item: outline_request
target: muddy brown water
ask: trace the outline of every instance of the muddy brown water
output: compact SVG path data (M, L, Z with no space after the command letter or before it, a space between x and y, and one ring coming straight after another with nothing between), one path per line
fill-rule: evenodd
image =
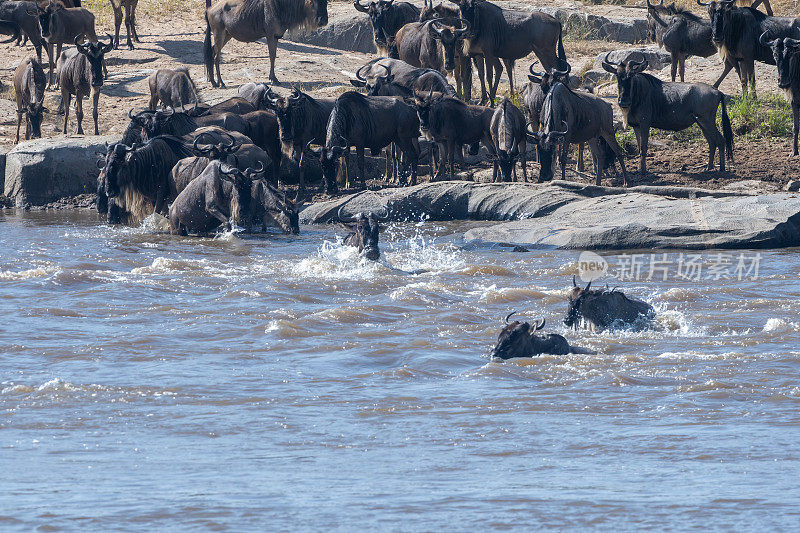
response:
M177 238L140 228L108 227L84 212L0 213L0 336L4 352L0 362L0 452L3 468L0 526L3 530L118 529L416 530L527 527L645 529L792 529L798 525L800 370L800 259L796 250L761 251L758 279L669 279L610 281L659 310L654 331L592 334L565 330L561 322L578 253L540 250L527 253L463 247L459 236L474 223L391 224L382 235L383 262L368 263L340 244L341 226L304 226L300 236ZM548 328L599 354L492 362L486 357L509 310L531 319L545 316ZM603 254L611 264L624 264L627 254ZM710 251L699 258L706 269L716 260Z

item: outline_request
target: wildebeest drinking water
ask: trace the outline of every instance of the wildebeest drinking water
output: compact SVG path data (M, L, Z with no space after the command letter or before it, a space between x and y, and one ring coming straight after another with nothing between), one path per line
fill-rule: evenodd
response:
M563 336L556 334L536 334L545 327L545 320L537 321L532 326L527 322L515 321L509 324L509 319L517 312L511 312L505 319L506 325L498 336L498 340L491 353L491 357L506 359L522 357L533 357L545 354L554 355L581 354L594 354L596 352L575 346L571 346Z
M43 104L47 82L46 76L40 63L34 58L23 59L16 70L14 76L14 84L17 107L17 119L16 140L17 144L20 139L20 130L22 115L26 115L26 130L25 139L41 138L41 125L43 117L44 108Z
M580 326L598 332L610 329L623 329L632 328L638 330L649 328L655 316L655 310L650 304L627 296L617 290L591 289L591 282L584 288L579 287L573 276L573 288L570 293L568 309L564 321L565 326L576 328Z
M220 73L220 63L222 47L231 39L246 42L253 42L266 36L270 62L269 79L274 83L278 83L274 68L278 39L283 37L286 31L303 27L314 28L328 24L327 0L220 0L206 10L206 29L204 45L204 61L209 81L213 87L225 86Z
M349 234L344 241L344 245L354 247L358 249L359 254L371 261L377 261L380 257L380 251L378 246L380 227L379 222L388 220L388 210L378 214L371 212L360 212L354 217L348 217L343 214L343 205L337 213L337 217L341 222L346 223L355 222L355 231Z

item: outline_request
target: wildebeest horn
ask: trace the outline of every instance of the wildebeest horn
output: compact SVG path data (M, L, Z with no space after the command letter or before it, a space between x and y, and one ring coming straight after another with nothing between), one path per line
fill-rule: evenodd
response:
M230 149L236 145L236 140L230 133L226 131L219 132L221 137L226 137L230 141L226 143L219 143L222 148Z
M609 58L611 52L608 52L604 57L602 61L602 65L605 70L610 73L615 74L617 73L617 69L619 65L610 61Z
M198 152L204 154L210 152L214 146L213 142L210 144L205 144L205 147L200 147L200 141L206 136L211 136L210 132L202 132L193 140L192 148Z
M97 168L102 170L105 166L105 159L103 158L98 158L96 162L96 164Z
M508 324L509 322L510 317L517 313L515 312L517 311L512 311L512 312L508 314L505 318L505 323Z
M534 65L538 63L535 61L530 65L529 70L530 74L536 77L540 78L544 76L544 72L538 72L533 70Z
M540 132L532 129L532 122L528 122L526 125L526 134L531 138L537 142L539 141L540 136Z
M703 6L707 6L711 3L709 2L703 2L700 0L696 0L698 5Z
M123 145L123 149L127 152L132 152L136 150L138 146L138 143L135 143L131 146Z
M245 170L245 174L249 177L253 176L254 175L263 173L265 169L265 166L263 162L259 160L258 163L258 167L256 168L248 168Z
M161 110L162 116L167 116L167 117L171 116L175 113L175 109L169 105Z
M642 58L640 61L636 62L632 60L628 60L628 68L632 71L640 71L645 69L648 62L646 57L640 53L639 54Z
M574 287L578 287L578 286L576 282L576 277L577 276L573 275L573 285Z
M470 22L462 18L457 19L463 26L455 30L455 34L457 38L458 38L465 34L469 32L471 28Z
M592 283L592 281L591 280L583 290L585 291L589 291Z
M230 165L226 163L220 162L220 164L219 168L221 173L227 175L232 175L237 173L238 172L238 168L234 166Z
M368 13L369 12L369 8L362 5L359 0L354 0L353 4L356 10L364 13Z
M571 69L571 65L567 62L562 60L562 62L567 66L566 70L559 70L555 68L552 69L552 73L555 75L562 76L566 76L570 73Z
M76 35L73 40L73 41L77 48L85 53L87 49L88 45L86 44L80 44L80 38L82 37L82 33L81 35Z
M646 4L648 9L652 9L651 8L663 6L663 4L664 0L660 0L660 3L656 5L650 3L650 0L646 0Z
M365 68L369 67L373 64L369 63L368 64L361 67L357 70L355 74L358 81L365 82L367 81L365 76L361 75L361 71Z
M537 321L534 322L534 331L538 331L544 328L546 322L546 318L542 318L541 322Z
M759 43L763 46L767 47L771 47L774 40L769 40L768 37L769 32L765 31L760 35L759 39Z
M346 217L343 213L344 204L338 209L337 214L337 218L338 218L340 222L352 222L356 220L356 218L354 217Z
M566 121L563 120L561 121L564 126L564 131L555 131L550 133L553 133L562 136L566 135L569 131L569 129L568 125Z
M389 68L382 64L376 65L384 69L386 73L381 76L378 77L383 78L388 78L390 72Z
M786 37L788 38L784 38L784 41L785 45L793 47L800 47L800 40L795 39Z
M381 221L384 221L389 220L389 209L385 206L384 206L379 213L376 214L377 219Z

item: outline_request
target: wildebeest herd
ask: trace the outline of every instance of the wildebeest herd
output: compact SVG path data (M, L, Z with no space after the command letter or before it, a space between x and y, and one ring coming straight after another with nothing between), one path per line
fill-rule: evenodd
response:
M570 144L579 145L578 168L583 171L583 145L589 144L597 185L608 172L619 172L627 186L626 154L616 141L613 105L588 90L581 90L564 51L562 23L544 12L506 9L485 0L450 0L452 5L425 0L423 10L402 0L354 0L355 10L368 14L379 56L359 68L350 82L356 88L335 98L317 98L295 87L289 95L274 92L277 42L289 30L312 29L328 24L327 0L207 0L202 48L207 78L213 87L224 86L220 69L221 52L230 39L251 43L266 36L272 85L251 82L239 88L238 96L212 106L204 105L187 68L157 70L149 77L150 101L147 109L129 111L129 123L120 142L109 145L99 164L97 209L113 223L140 221L154 212L168 217L173 234L206 233L221 227L266 228L274 225L287 232L298 233L298 208L306 192L309 157L319 158L325 194L337 194L342 180L347 188L366 187L365 151L386 156L385 185L416 185L420 163L429 165L430 178L455 177L456 163L484 148L496 181L528 180L528 145L534 145L539 167L538 182L552 180L556 161L564 177ZM679 132L697 123L709 145L708 170L714 170L717 151L721 172L733 158L733 137L726 96L716 88L732 69L740 76L743 92L755 90L754 61L778 65L778 85L789 95L794 116L794 155L798 153L800 105L800 19L773 16L769 2L741 8L732 0L704 2L709 20L674 6L646 0L650 38L672 54L672 82L663 81L644 72L648 64L643 56L616 63L607 54L601 66L615 78L623 125L634 129L639 150L641 174L645 174L650 128ZM129 50L139 41L135 11L138 0L112 0L116 30L105 43L96 35L94 15L74 0L0 1L0 32L32 43L37 55L21 62L14 75L18 119L17 142L23 114L26 119L25 139L40 137L45 91L51 85L60 87L66 134L71 100L74 96L77 133L83 133L83 99L90 96L95 134L99 134L98 102L107 73L105 58L119 47L119 30L124 17ZM495 352L501 357L509 353L537 353L544 344L558 353L570 348L562 338L536 336L544 324L512 323L503 332ZM630 316L650 316L652 311L616 292L576 289L566 323L575 324L580 302L603 297L607 303L586 309L614 309L611 318L630 322ZM724 70L714 85L684 82L687 56L721 56ZM364 212L356 217L356 231L349 241L369 259L378 259L378 215ZM500 78L504 68L514 95L513 65L533 52L536 57L521 95L521 107L505 97L495 106ZM290 199L279 177L284 157L299 166L299 191ZM472 102L473 65L482 89L479 102ZM48 55L49 73L44 74L42 47ZM354 166L348 160L352 148L355 152ZM593 317L595 326L606 319Z

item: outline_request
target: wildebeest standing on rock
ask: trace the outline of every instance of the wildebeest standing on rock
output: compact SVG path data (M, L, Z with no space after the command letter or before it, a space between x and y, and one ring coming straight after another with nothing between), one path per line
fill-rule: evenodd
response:
M109 34L109 43L105 45L101 42L94 43L80 44L76 36L75 41L78 53L66 59L59 69L59 80L65 115L63 133L67 132L69 109L71 96L75 95L75 112L78 125L77 134L83 134L82 124L83 116L83 98L90 95L92 102L92 111L95 135L99 135L98 118L98 109L100 89L103 85L103 62L105 54L112 50L113 43Z
M536 321L532 326L527 322L515 321L509 324L509 319L517 312L512 312L505 319L506 325L498 336L498 340L491 353L491 357L505 360L515 358L541 356L539 355L596 354L593 351L570 345L563 336L556 334L541 335L536 333L544 328L546 320Z
M40 63L34 58L23 59L15 71L14 78L14 84L17 107L17 119L16 140L19 144L22 115L26 115L26 130L25 139L41 138L41 125L43 117L44 108L43 104L47 82L46 76Z
M338 211L337 218L343 223L350 223L355 222L355 231L347 235L344 240L344 245L354 247L358 249L359 254L363 255L367 260L376 261L380 258L379 240L380 226L379 222L388 220L388 211L378 214L371 212L360 212L354 217L348 217L343 214L343 206Z
M65 8L63 4L54 0L50 0L46 7L38 6L40 23L42 36L47 43L50 64L49 81L53 82L53 72L55 59L60 58L63 44L82 42L85 38L95 45L98 41L95 29L95 17L91 12L83 8Z
M119 47L119 37L121 25L123 21L123 8L124 10L124 19L127 36L127 46L129 50L133 50L134 46L132 40L140 44L140 42L136 28L136 8L138 4L138 0L111 0L111 4L114 12L115 24L115 34L114 45L117 50Z
M392 143L403 153L405 163L411 165L411 183L416 184L417 173L419 121L413 108L396 98L380 96L365 96L357 92L349 91L338 97L329 118L324 146L315 150L321 162L326 191L330 194L337 192L336 175L338 160L349 153L350 147L355 147L361 185L365 185L365 148L370 148L371 153L375 155Z
M698 83L665 82L643 72L648 64L644 58L638 62L631 60L626 63L616 64L609 61L607 53L602 63L603 68L616 76L618 88L618 102L625 124L633 127L640 153L640 173L645 176L649 133L651 127L671 131L681 131L697 123L709 145L709 155L708 170L714 171L715 152L719 148L720 170L724 172L726 155L733 162L733 134L725 100L725 95L710 85ZM722 105L722 135L717 128L716 121L717 109Z
M461 17L471 25L471 32L464 38L470 55L475 56L483 55L486 68L485 73L481 60L476 62L482 92L481 101L486 102L488 84L488 100L494 101L501 71L500 58L505 64L509 79L510 92L514 92L513 77L514 61L534 52L542 65L547 70L558 65L558 59L567 60L562 41L562 24L555 18L542 12L528 12L503 9L485 0L450 0L459 5ZM493 70L495 79L492 84Z
M506 98L502 102L494 112L490 125L490 131L496 156L493 165L493 181L497 182L501 176L503 181L511 181L512 175L516 178L516 159L520 158L524 181L527 181L526 151L527 147L525 125L525 118L521 111Z
M150 94L149 109L154 110L159 102L165 107L180 108L183 112L188 104L198 104L199 100L196 87L187 67L179 67L175 70L165 69L159 69L148 77L148 83Z
M650 304L627 296L617 290L591 289L591 282L584 288L579 287L573 277L573 288L570 293L568 309L564 321L565 326L576 328L582 326L593 331L598 332L610 329L625 329L632 328L638 330L649 328L655 316L655 310Z
M793 116L793 155L798 156L798 133L800 129L800 40L788 38L770 40L769 35L766 31L760 38L761 44L771 49L777 66L778 74L778 87L785 92L791 104Z
M283 37L285 32L303 27L312 28L324 26L328 23L327 0L220 0L206 10L206 29L204 45L204 60L209 81L213 87L225 87L220 74L220 57L223 46L232 38L244 42L253 42L266 36L270 61L269 79L274 83L278 83L274 68L278 39Z
M399 29L408 23L419 20L420 10L409 2L390 0L382 0L372 1L366 6L361 4L359 0L354 0L355 9L369 15L376 47L380 55L388 56L387 43L388 38L393 38Z
M707 6L711 22L712 40L724 62L730 63L736 67L740 77L743 94L747 92L749 85L755 95L755 61L774 65L774 59L770 49L759 42L759 38L766 31L774 38L800 38L800 18L769 16L751 7L735 7L735 0L729 0L704 2L697 0L698 5Z

